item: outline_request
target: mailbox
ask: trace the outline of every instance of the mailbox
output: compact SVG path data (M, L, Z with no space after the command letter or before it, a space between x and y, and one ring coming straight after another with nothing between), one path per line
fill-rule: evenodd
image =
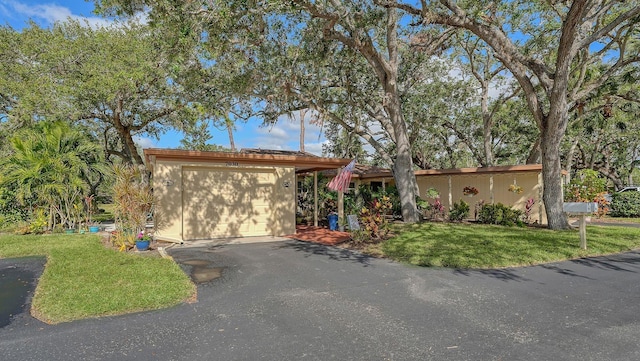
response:
M576 214L589 214L594 213L598 211L598 203L594 202L567 202L563 204L563 211L567 213Z
M567 213L572 214L579 215L580 220L579 224L580 240L580 248L585 250L587 249L586 234L586 221L587 215L594 213L598 211L598 203L594 202L567 202L563 204L563 211Z

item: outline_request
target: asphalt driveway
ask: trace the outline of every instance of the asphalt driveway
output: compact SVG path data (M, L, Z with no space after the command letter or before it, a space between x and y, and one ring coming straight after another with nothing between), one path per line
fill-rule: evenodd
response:
M178 260L202 260L221 268L221 278L198 286L198 302L164 310L82 321L51 326L36 322L17 322L0 329L0 354L3 360L418 360L640 360L640 334L640 253L632 252L617 256L567 262L517 269L477 271L419 268L367 257L347 251L308 243L286 242L173 248L170 253Z

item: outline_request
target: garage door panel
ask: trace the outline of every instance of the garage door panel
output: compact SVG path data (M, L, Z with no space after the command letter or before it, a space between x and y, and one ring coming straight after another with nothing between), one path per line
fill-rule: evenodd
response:
M267 235L271 234L269 226L272 222L274 189L276 176L273 170L259 171L253 169L184 169L183 174L183 204L185 217L184 234L185 239L199 239L238 236Z

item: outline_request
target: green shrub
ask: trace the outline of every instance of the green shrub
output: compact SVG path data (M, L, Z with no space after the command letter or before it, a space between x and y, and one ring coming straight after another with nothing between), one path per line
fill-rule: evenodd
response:
M463 220L468 217L470 209L469 204L468 204L461 199L459 202L454 202L452 208L449 213L449 220L452 221L456 221L458 222Z
M610 207L610 215L614 217L640 217L640 192L624 192L622 193L616 193L612 194L612 201Z
M47 215L43 209L39 208L33 214L30 220L29 227L30 233L37 234L44 233L47 227Z
M478 216L478 222L487 224L491 224L507 226L512 226L516 225L521 226L525 223L522 220L523 216L523 212L504 205L501 202L496 204L486 204L481 207Z
M392 215L398 216L402 215L401 203L399 193L395 186L388 186L376 196L380 198L387 196L391 202L391 206L390 210Z

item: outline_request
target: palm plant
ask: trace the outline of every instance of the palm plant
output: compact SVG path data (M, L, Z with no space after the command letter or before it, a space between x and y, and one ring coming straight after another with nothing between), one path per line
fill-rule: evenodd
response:
M89 155L98 151L98 146L90 142L85 133L79 129L60 121L52 122L44 121L37 124L32 128L20 131L10 141L14 152L5 162L5 175L3 182L12 183L16 188L16 196L20 203L26 206L32 211L37 208L48 209L50 229L58 221L63 225L70 228L74 227L78 216L78 210L82 205L82 196L86 189L86 185L81 178L82 173L90 170L85 160Z

